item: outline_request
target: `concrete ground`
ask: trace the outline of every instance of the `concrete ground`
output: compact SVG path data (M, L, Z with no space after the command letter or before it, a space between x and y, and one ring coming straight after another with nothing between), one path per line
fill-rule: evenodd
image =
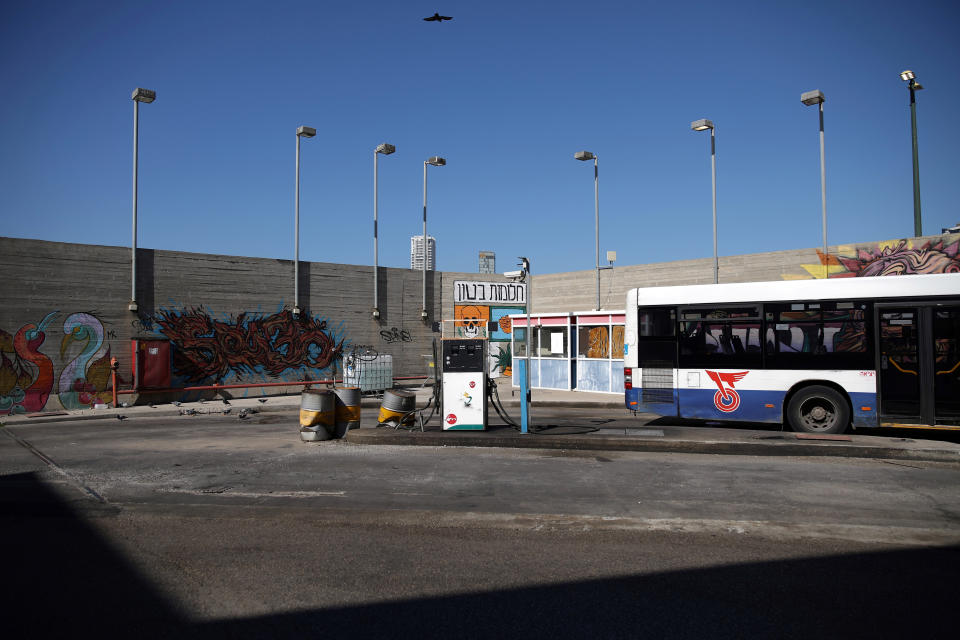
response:
M376 425L381 399L375 396L363 396L361 427L346 433L347 441L370 445L458 446L585 450L667 452L748 455L832 456L960 463L960 444L957 432L929 430L864 430L836 436L792 433L776 425L703 423L664 418L649 414L633 414L624 408L621 395L535 389L532 394L531 429L526 435L508 424L490 407L487 431L444 431L437 411L421 431L419 427L395 429ZM292 412L299 408L301 395L237 397L234 390L224 391L221 399L194 402L52 412L2 417L0 424L17 425L122 417L161 417L186 413L239 415L243 411L254 413ZM520 392L502 380L497 392L509 419L520 422ZM431 385L407 387L417 394L417 408L426 407L433 393Z

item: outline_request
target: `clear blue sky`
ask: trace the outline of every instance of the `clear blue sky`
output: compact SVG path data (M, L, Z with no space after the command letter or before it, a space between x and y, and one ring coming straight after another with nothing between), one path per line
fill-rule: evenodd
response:
M383 140L397 145L397 154L380 159L380 265L408 267L410 236L421 233L423 159L441 154L449 165L430 169L428 231L438 239L438 269L476 272L478 250L495 250L500 271L511 269L517 255L530 256L535 274L590 269L594 263L593 170L572 155L583 148L600 155L601 252L617 250L619 265L711 256L709 135L690 131L690 121L706 116L717 124L719 248L721 256L821 245L818 123L816 108L801 105L800 93L817 88L825 93L827 189L830 244L912 236L913 218L908 92L898 73L910 67L927 89L918 93L920 164L925 234L960 222L960 129L955 123L960 96L960 3L944 2L733 0L729 2L533 1L203 2L67 2L6 0L0 21L0 235L129 247L131 222L132 90L139 86L158 91L157 102L141 106L139 247L289 259L293 257L295 129L303 123L319 131L302 145L301 260L372 264L373 148ZM436 11L455 18L449 23L422 22Z

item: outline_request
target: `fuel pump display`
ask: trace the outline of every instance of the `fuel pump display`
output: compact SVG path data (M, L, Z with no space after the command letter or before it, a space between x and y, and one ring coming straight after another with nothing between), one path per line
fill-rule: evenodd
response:
M444 430L485 430L487 422L487 410L486 339L443 339L442 343L442 394L441 414Z

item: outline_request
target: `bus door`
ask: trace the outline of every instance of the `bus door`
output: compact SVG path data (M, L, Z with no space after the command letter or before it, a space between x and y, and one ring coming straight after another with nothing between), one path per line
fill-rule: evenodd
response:
M645 406L644 410L664 416L677 416L677 359L676 310L672 308L640 308L638 314L638 331L637 356L641 379L640 384L641 388L639 401Z
M933 306L877 305L878 320L880 416L887 421L905 422L931 425L960 425L960 314L960 305Z

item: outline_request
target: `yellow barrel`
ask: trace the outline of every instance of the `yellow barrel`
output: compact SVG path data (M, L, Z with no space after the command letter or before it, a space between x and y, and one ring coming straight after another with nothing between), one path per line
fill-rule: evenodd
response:
M329 435L333 433L335 426L335 394L329 390L317 390L309 389L302 393L299 419L301 428L321 426Z
M378 416L378 422L381 423L391 422L396 423L406 414L413 411L416 405L416 395L414 392L388 389L384 391L384 394ZM414 421L412 413L402 423L406 425L412 425Z
M332 437L342 438L349 429L359 428L361 417L361 391L359 387L339 387L334 390L336 396L335 419L335 429Z

